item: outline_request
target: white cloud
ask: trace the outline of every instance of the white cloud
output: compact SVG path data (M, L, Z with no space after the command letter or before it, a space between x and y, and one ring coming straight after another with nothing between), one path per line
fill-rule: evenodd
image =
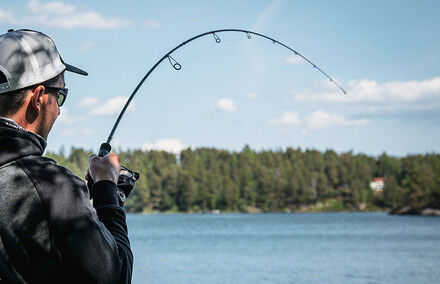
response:
M230 99L226 98L220 98L216 103L215 107L218 109L223 110L221 111L233 112L237 111L237 108L234 101Z
M247 97L251 99L254 99L258 97L258 94L254 93L249 93Z
M317 110L306 117L301 125L305 127L300 131L303 135L307 134L309 130L316 130L328 128L332 127L336 127L358 125L363 125L367 124L368 120L364 119L358 119L350 120L339 114L325 112L321 110ZM280 117L270 120L269 123L270 124L283 127L284 131L288 130L292 127L300 125L301 120L298 113L291 111L287 111L282 113Z
M77 124L75 123L86 121L88 117L84 116L73 117L69 115L69 110L67 107L63 106L61 109L61 111L59 117L58 116L57 121L63 124L68 125Z
M385 117L388 119L401 119L416 118L424 120L430 120L436 118L440 118L440 77L435 77L430 79L422 80L378 82L374 80L352 80L346 84L347 95L342 94L335 86L331 86L331 82L324 82L314 90L310 89L306 90L292 90L293 99L292 102L301 104L305 106L309 105L314 107L324 109L330 106L337 108L351 114L362 115L366 118L371 119L371 117Z
M338 103L368 103L372 104L383 103L394 104L395 107L400 107L404 104L407 108L411 108L420 103L424 103L426 107L430 107L429 102L436 103L440 100L440 76L435 78L419 81L415 80L409 81L395 81L382 83L372 80L362 79L364 80L352 80L347 85L347 95L342 95L332 86L328 84L320 91L305 91L307 92L292 91L295 101L300 102L307 102Z
M179 138L169 138L167 139L161 139L152 144L150 143L145 143L142 147L143 150L153 150L164 151L176 154L178 154L183 150L187 148L188 148L188 146L183 144Z
M93 130L89 128L77 127L75 128L68 128L61 131L60 136L63 137L69 137L81 135L91 135L93 132Z
M109 116L120 113L120 112L127 101L128 97L116 97L111 99L99 106L92 109L90 113L91 115L98 116ZM130 111L134 111L135 107L133 103L131 103L128 108L127 110Z
M17 24L17 20L13 11L4 10L1 6L0 9L0 24L6 24L15 25Z
M44 13L44 12L53 14L64 15L68 15L74 13L76 9L73 5L64 4L64 3L60 1L44 3L40 3L39 1L35 0L31 0L28 4L28 10L34 13Z
M154 29L159 28L161 27L161 23L157 21L152 19L147 19L149 20L145 20L142 24L143 27L147 29Z
M272 20L279 9L285 1L283 0L279 0L270 4L266 9L261 12L258 18L254 24L252 28L252 30L256 31L260 31L265 28L266 25Z
M88 42L84 42L81 46L81 50L85 51L89 51L95 48L98 44L97 42L89 41Z
M321 110L318 110L307 116L305 120L307 125L310 129L320 129L327 128L335 126L341 126L360 125L364 125L368 122L365 119L349 120L339 114L333 113L328 113Z
M7 11L0 8L0 23L10 25L21 25L26 26L33 25L37 25L67 29L83 28L102 29L115 29L130 26L134 24L134 20L127 18L109 18L105 17L99 13L91 11L78 10L76 6L67 4L61 1L45 2L43 3L37 0L31 0L27 6L27 13L23 12L23 9L17 9L17 11Z
M131 26L133 24L133 20L125 18L104 18L101 14L94 12L81 12L83 13L74 14L67 16L69 18L53 18L46 23L53 27L59 27L67 29L81 28L104 29L115 29L123 27Z
M271 124L283 126L294 126L298 124L299 124L300 118L299 120L299 116L296 112L290 111L286 111L288 112L283 112L282 116L278 118L273 119L268 122Z
M77 103L76 106L81 107L93 107L99 104L100 102L100 100L96 97L86 97Z
M297 64L301 64L306 62L302 57L298 55L293 54L291 55L287 58L286 59L286 63L295 65Z

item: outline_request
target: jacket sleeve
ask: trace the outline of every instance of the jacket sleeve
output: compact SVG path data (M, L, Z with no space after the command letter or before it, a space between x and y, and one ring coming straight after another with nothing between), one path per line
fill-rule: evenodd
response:
M47 209L52 251L58 256L60 269L58 278L67 279L73 282L90 283L130 283L133 266L133 257L128 236L125 211L118 205L117 188L113 182L107 181L96 182L92 189L94 201L92 207L88 189L85 182L66 169L58 166L49 161L27 162L23 161L43 202Z
M119 201L117 193L118 188L112 181L101 181L94 184L92 189L93 195L93 205L96 209L99 221L103 223L106 228L114 238L118 248L118 253L121 264L121 274L118 283L127 283L131 282L131 278L133 263L133 257L128 236L128 232L125 212L119 204Z

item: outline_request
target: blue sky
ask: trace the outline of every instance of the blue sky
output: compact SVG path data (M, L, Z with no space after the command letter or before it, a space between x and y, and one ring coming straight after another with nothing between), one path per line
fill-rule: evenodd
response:
M234 1L77 1L9 0L0 2L0 29L5 32L10 28L29 28L42 31L53 38L64 60L89 72L89 77L66 74L69 97L48 139L48 150L57 151L63 146L67 150L74 146L97 151L101 143L106 141L120 110L142 77L163 55L182 42L200 33L225 28L245 29L269 36L291 47L311 60L347 90L346 96L322 74L288 50L265 39L254 37L249 40L243 33L220 33L221 43L217 44L212 36L202 37L171 54L183 67L177 72L166 60L156 69L141 88L121 122L112 142L113 147L124 149L161 149L177 152L186 147L211 147L239 151L247 144L255 150L295 148L324 150L331 149L340 153L350 151L372 155L388 154L401 156L409 154L440 152L440 16L440 2L435 0L413 1L392 0L384 1L290 1L286 0Z

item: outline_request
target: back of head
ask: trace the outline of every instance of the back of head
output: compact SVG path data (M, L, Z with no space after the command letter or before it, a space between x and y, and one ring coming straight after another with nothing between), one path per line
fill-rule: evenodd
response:
M87 72L68 64L63 61L52 39L43 33L31 30L9 30L8 32L0 36L0 102L5 100L4 96L18 95L22 94L24 90L55 78L65 71L69 71L83 75L87 75ZM0 108L0 115L4 114L7 106L4 106ZM12 100L17 103L18 97Z
M28 91L34 88L34 86L30 86L22 89L12 91L5 93L0 94L0 117L10 117L14 115L22 106L25 100L28 95ZM41 85L48 86L54 86L65 80L64 79L64 71L53 78L41 83Z

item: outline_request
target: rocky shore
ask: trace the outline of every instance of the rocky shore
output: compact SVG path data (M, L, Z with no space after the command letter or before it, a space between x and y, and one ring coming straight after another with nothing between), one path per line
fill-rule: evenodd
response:
M390 214L401 215L413 215L432 216L440 216L440 209L430 208L415 208L409 205L391 211Z

